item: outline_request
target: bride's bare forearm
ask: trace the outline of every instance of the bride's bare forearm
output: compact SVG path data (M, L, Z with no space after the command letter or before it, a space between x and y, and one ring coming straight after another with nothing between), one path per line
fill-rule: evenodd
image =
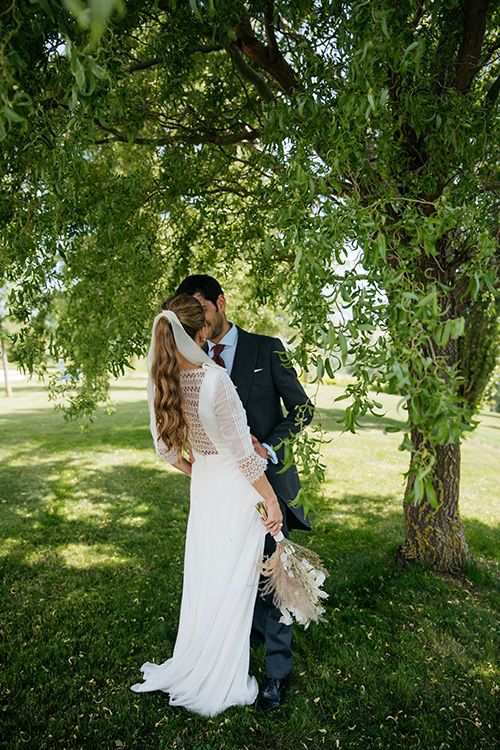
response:
M272 486L264 473L260 478L253 482L253 486L262 497L265 501L268 506L273 504L278 503L276 494Z
M268 532L275 536L279 533L283 524L283 518L281 509L275 492L266 476L262 475L259 479L252 483L254 487L264 500L267 510L267 518L260 519Z

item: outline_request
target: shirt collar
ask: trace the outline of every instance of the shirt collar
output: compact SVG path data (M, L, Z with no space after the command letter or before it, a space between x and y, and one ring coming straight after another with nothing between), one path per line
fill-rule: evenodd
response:
M221 340L222 341L218 342L226 347L235 346L237 342L238 336L238 330L235 324L230 321L231 325L231 328ZM208 340L208 345L210 353L211 352L216 343Z

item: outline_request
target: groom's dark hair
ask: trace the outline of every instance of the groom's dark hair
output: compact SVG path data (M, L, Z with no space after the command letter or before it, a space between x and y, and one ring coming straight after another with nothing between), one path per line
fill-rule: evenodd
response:
M183 280L177 289L175 295L184 294L194 295L196 293L201 293L204 298L216 305L219 295L224 294L222 288L216 279L208 275L202 274L188 276Z

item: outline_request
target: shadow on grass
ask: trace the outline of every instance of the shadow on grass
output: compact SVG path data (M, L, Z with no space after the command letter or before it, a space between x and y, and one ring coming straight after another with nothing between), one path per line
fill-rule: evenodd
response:
M29 384L18 385L14 382L15 383L11 383L12 391L15 398L15 393L47 393L48 390L46 386L42 384L38 384L28 385ZM9 400L6 400L6 403L9 403Z
M422 569L403 570L395 564L393 552L402 535L402 513L390 495L345 495L326 504L319 512L312 534L296 532L293 539L318 551L329 570L326 622L307 631L295 627L294 642L296 668L280 719L256 719L251 709L234 709L213 722L167 707L164 695L137 696L129 688L140 679L139 665L148 660L159 663L171 655L177 629L182 582L183 555L188 506L188 479L137 457L116 457L115 449L151 450L151 438L143 420L143 403L121 404L119 419L107 423L105 416L85 434L44 409L1 420L14 442L1 466L2 530L8 540L1 563L2 627L7 650L2 676L9 688L4 734L11 747L118 747L163 750L175 746L192 750L241 749L251 736L253 750L268 750L271 735L274 750L284 750L311 736L321 741L318 729L325 726L341 747L445 747L459 725L464 742L447 746L478 747L476 725L455 720L464 714L460 702L482 723L486 747L494 732L487 728L493 702L487 664L492 658L493 616L457 585ZM254 669L263 671L263 653L252 656ZM483 524L474 521L473 534L480 538ZM103 469L96 465L102 451L108 455ZM450 708L444 715L434 710L443 704Z
M41 679L44 665L49 663L54 673L65 673L67 662L82 651L88 663L80 676L112 674L129 665L129 682L140 677L135 673L144 659L160 662L170 655L175 639L182 583L182 565L188 506L188 484L184 477L145 467L112 466L101 472L89 465L73 468L64 461L51 461L32 469L26 485L18 467L2 466L7 488L22 484L21 498L11 495L3 506L3 527L14 546L2 562L5 589L10 592L5 634L16 654L19 639L37 623L34 638L41 652L33 656L35 673ZM387 638L396 638L402 613L390 619L388 600L406 603L416 595L440 596L444 588L440 579L424 571L404 571L395 564L393 552L401 532L401 515L391 507L392 497L348 495L323 512L313 533L294 533L294 539L318 551L330 573L326 588L330 596L326 606L328 621L315 635L316 643L311 645L310 634L297 628L295 638L297 658L309 661L316 649L327 649L330 639L344 636L349 644L364 636L365 623L383 621ZM57 689L46 698L47 710L57 713L63 697ZM385 648L383 642L374 647L374 665ZM31 684L28 677L18 677L19 688ZM66 684L78 674L78 670L66 674ZM57 650L46 644L59 643Z
M476 519L468 518L463 518L462 520L467 540L474 555L477 555L499 561L500 557L500 525L487 525Z
M42 384L30 385L26 384L22 385L16 385L15 383L11 385L14 398L16 394L37 394L44 393L48 395L48 387ZM144 384L120 384L110 383L110 390L111 400L113 400L113 392L118 391L136 391L146 393L146 379L144 379ZM7 400L6 403L10 403Z
M54 543L60 545L75 540L93 542L110 541L121 544L127 536L132 535L132 544L125 542L128 552L142 543L147 544L153 531L157 534L162 527L166 532L170 524L186 519L188 506L188 481L184 476L171 473L161 465L155 468L128 466L113 466L100 470L88 462L64 459L31 465L28 473L25 466L12 466L9 461L0 462L3 483L1 488L3 529L12 538L12 531L17 528L21 540L31 545ZM126 523L134 524L133 532ZM24 455L16 453L16 461Z
M97 419L82 435L78 431L78 422L66 421L62 413L53 411L50 407L42 409L23 410L22 414L31 440L39 439L42 443L46 438L45 434L38 429L40 422L57 427L58 431L68 434L72 440L80 442L83 438L87 438L86 447L91 447L92 443L103 442L104 435L107 444L119 447L141 447L146 436L149 440L149 446L144 442L145 447L151 447L151 439L148 426L149 421L147 401L142 399L138 401L119 401L114 404L119 410L120 424L114 418L115 414L108 415L101 406L96 413ZM335 408L329 409L321 408L316 410L323 428L331 432L342 432L344 428L341 422L344 410ZM383 430L387 427L402 426L405 422L393 418L368 415L359 419L361 432L364 429L374 429ZM0 426L6 430L15 430L19 421L19 414L12 413L0 415ZM130 386L122 390L134 390ZM34 429L28 429L32 425Z
M69 451L74 450L90 451L103 445L113 448L154 450L149 425L148 405L146 401L133 402L119 402L120 420L116 420L116 413L108 414L101 407L97 412L97 420L88 427L80 428L79 422L65 419L63 413L47 408L25 410L0 415L0 445L14 446L17 459L24 455L29 463L29 454L33 455L33 446L38 446L46 452L49 448L52 452L62 452L64 447ZM61 445L64 438L67 445Z

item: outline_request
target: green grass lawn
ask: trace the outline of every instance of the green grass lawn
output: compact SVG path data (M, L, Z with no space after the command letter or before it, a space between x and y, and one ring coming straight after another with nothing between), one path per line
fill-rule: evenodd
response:
M495 567L498 556L498 479L496 473L500 451L500 415L483 413L480 427L463 445L461 509L473 559L460 582L420 569L403 570L394 563L394 551L403 534L401 499L407 455L397 451L398 435L383 433L383 425L399 419L396 396L381 396L387 412L383 422L367 419L358 435L340 434L334 398L341 390L333 386L319 389L320 416L332 439L324 451L328 467L327 500L316 516L312 534L296 533L294 538L317 549L331 573L327 586L330 596L326 621L305 631L295 628L294 645L296 663L285 707L262 719L249 707L231 709L211 721L171 707L162 693L134 694L129 686L142 678L138 668L145 660L161 662L171 655L176 634L181 591L184 536L188 507L188 480L155 460L149 433L144 376L122 378L111 392L118 408L112 416L102 413L88 433L64 421L47 400L44 388L36 383L14 382L14 397L0 400L0 467L2 603L2 748L103 748L199 750L291 750L323 748L491 748L496 744L495 697L497 626ZM252 673L262 677L263 651L252 653Z

